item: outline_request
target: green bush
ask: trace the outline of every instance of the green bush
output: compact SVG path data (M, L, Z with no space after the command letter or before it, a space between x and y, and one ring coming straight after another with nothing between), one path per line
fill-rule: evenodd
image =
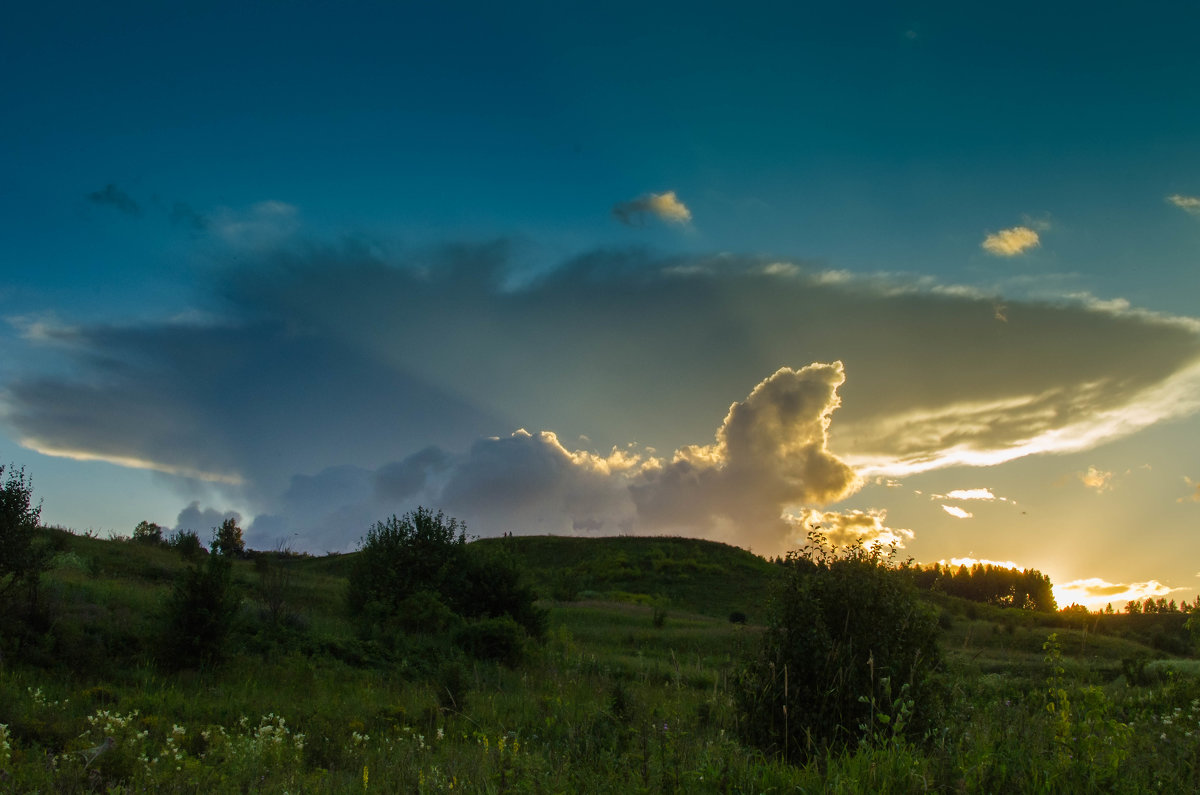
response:
M25 475L24 468L16 469L9 466L7 478L0 487L0 597L22 585L27 586L31 594L35 594L38 579L49 563L48 549L36 542L42 505L33 505L32 480ZM0 464L0 478L4 475L6 468Z
M163 532L163 528L159 525L148 521L141 521L135 526L132 537L133 542L154 546L165 543Z
M197 533L192 530L185 530L181 529L172 534L167 542L168 546L178 551L185 561L194 562L204 555L205 551Z
M781 753L786 759L807 759L826 750L901 736L918 736L941 704L931 675L939 661L936 614L919 600L912 584L892 566L894 549L888 555L878 546L866 550L861 544L838 550L828 547L820 535L812 534L808 548L787 555L787 573L776 596L759 656L745 667L739 680L738 697L745 738L771 753Z
M187 568L176 584L167 604L164 630L160 651L162 661L168 668L188 668L218 661L224 656L226 642L241 600L233 581L231 564L227 557L212 554L203 565L193 565Z
M454 643L475 659L497 661L509 666L517 666L524 655L525 633L522 628L512 617L505 615L500 617L476 619L461 626L454 634Z
M371 603L382 613L395 614L403 602L421 590L447 595L458 592L455 580L462 580L466 542L466 527L455 519L418 507L415 511L374 523L363 539L349 575L347 602L351 615L361 615Z

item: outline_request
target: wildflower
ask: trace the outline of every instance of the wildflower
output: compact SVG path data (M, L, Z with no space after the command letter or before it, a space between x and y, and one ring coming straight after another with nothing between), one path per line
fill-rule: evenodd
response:
M368 789L368 782L369 778L368 773L368 767L364 764L362 775L363 788L364 792Z

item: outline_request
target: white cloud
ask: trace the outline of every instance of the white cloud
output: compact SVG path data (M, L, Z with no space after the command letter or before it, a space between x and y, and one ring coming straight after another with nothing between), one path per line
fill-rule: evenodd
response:
M961 489L953 490L944 495L936 495L934 499L967 500L982 500L987 501L1000 500L1004 501L1005 498L997 497L990 489L984 488L976 488L974 489Z
M1167 197L1166 201L1192 215L1200 215L1200 197L1190 196L1178 194L1174 194Z
M1099 493L1102 493L1113 489L1113 482L1114 472L1101 470L1093 466L1089 466L1086 472L1078 473L1078 477L1084 486Z
M295 206L276 200L267 200L253 205L247 210L237 210L222 208L217 211L209 227L222 240L233 247L254 250L263 250L277 246L299 229L298 210Z
M647 217L653 217L666 222L684 225L690 223L692 216L691 211L676 195L674 190L658 194L650 193L631 200L618 203L612 210L614 216L623 223L630 225L642 225Z
M1010 257L1019 255L1040 245L1040 240L1038 232L1026 226L1018 226L987 235L981 245L984 250L996 256Z
M957 506L952 506L943 504L941 507L946 513L960 519L965 519L972 518L973 514Z

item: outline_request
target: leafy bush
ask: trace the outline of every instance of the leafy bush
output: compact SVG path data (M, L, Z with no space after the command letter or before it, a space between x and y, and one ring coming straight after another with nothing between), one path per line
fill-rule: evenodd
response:
M165 543L163 532L163 528L158 524L146 521L141 521L135 526L132 537L133 542L151 545L159 545Z
M528 586L515 559L507 551L468 546L465 525L441 513L419 508L412 512L374 524L363 539L349 575L347 603L350 612L372 627L393 626L408 632L443 633L458 627L464 619L507 619L533 637L541 637L545 630L545 612L535 607L536 593Z
M174 668L192 667L219 660L223 657L226 641L241 600L233 582L231 562L225 556L211 555L203 566L195 565L189 567L175 585L167 604L165 629L160 650L164 664Z
M42 505L33 505L32 480L26 476L24 468L16 469L9 466L7 478L0 487L0 597L23 583L34 593L41 573L48 566L49 558L45 549L36 542ZM0 465L0 478L5 474L5 466Z
M515 666L520 662L524 654L525 642L525 633L520 625L510 616L477 619L463 625L454 632L454 642L468 654L476 659L497 661L509 666Z
M185 561L194 562L203 555L205 551L197 533L192 530L179 530L170 536L167 542L168 546L178 551Z
M787 573L778 592L760 654L742 671L738 695L747 740L789 759L803 759L828 749L920 732L939 705L932 673L939 662L936 615L920 602L910 581L893 568L894 549L887 555L878 545L868 550L860 544L837 550L827 546L822 536L811 533L809 547L787 555Z
M423 506L401 517L393 516L372 526L362 541L350 573L347 601L351 614L362 614L372 602L383 613L394 614L403 602L418 591L425 590L445 595L447 591L457 591L452 582L462 574L467 528L456 519L447 519L441 511L434 514Z

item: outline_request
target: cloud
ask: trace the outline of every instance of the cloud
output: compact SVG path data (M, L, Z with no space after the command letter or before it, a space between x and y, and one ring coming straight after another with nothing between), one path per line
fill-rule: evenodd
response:
M989 233L980 245L984 250L996 256L1011 257L1019 255L1040 245L1040 240L1038 232L1027 226L1018 226L993 233Z
M811 509L801 514L797 522L807 529L814 529L823 534L834 546L845 546L860 542L867 547L877 543L888 546L902 547L915 536L912 530L889 527L886 523L887 511L882 509L865 511L855 510L842 512Z
M112 207L125 214L133 216L141 216L141 209L137 202L129 195L112 183L108 183L104 189L87 194L86 198L93 203Z
M294 527L312 548L335 548L355 526L365 528L374 517L407 510L419 503L436 504L488 535L504 532L569 534L579 532L679 534L714 538L776 553L803 539L807 523L836 522L837 530L870 540L912 537L909 531L894 531L880 525L883 514L807 514L809 522L799 524L786 510L791 506L821 505L841 498L859 487L853 472L828 451L826 431L845 374L837 363L782 369L760 383L745 399L731 406L711 445L683 447L669 462L627 449L614 449L605 454L567 449L553 432L519 430L506 437L480 438L465 454L453 455L433 447L373 471L350 467L330 468L313 477L294 477L278 512L256 519L249 537L269 541Z
M1187 485L1191 486L1193 490L1192 493L1184 497L1179 498L1176 502L1186 502L1184 501L1200 502L1200 482L1195 481L1185 476L1184 480Z
M281 245L299 229L298 209L294 206L276 199L255 203L248 210L220 209L209 219L190 217L193 224L198 220L227 244L235 248L261 252L270 250ZM178 220L190 220L185 209ZM173 208L172 219L177 217Z
M934 495L934 499L967 500L977 500L990 501L997 500L1006 501L1006 498L996 496L990 489L984 488L976 488L974 489L961 489L953 490L944 495Z
M1113 583L1094 577L1054 585L1053 590L1056 602L1061 607L1073 604L1079 604L1093 611L1102 609L1111 602L1115 610L1122 611L1129 601L1141 601L1149 597L1163 597L1182 588L1172 588L1155 580L1135 583Z
M618 220L627 225L643 225L647 217L653 217L665 222L679 224L689 224L693 215L683 202L678 199L674 191L667 191L661 194L649 193L635 199L618 203L612 208L612 213Z
M941 507L946 513L960 519L965 519L972 518L973 514L959 507L947 505L943 504Z
M1099 493L1103 493L1113 489L1113 482L1114 472L1100 470L1093 466L1089 466L1086 472L1078 473L1078 477L1084 486Z
M954 465L992 465L1024 456L1084 450L1200 408L1200 338L1193 323L1114 304L1006 300L1009 322L997 327L993 297L899 276L838 276L797 263L728 256L654 258L640 253L592 251L533 278L509 279L519 267L505 243L427 249L388 262L355 243L259 250L251 234L236 266L215 272L207 295L189 318L112 324L48 323L11 344L27 346L2 375L0 417L12 437L37 450L153 468L179 479L202 479L244 513L280 517L271 534L283 535L288 523L311 525L329 550L362 536L368 522L421 500L452 500L483 531L595 527L693 533L765 546L797 530L782 518L793 508L832 505L859 478L894 478ZM298 507L305 477L323 497L320 529ZM321 476L337 466L361 470L357 475ZM587 435L587 452L563 443ZM362 481L354 499L335 496ZM505 511L488 513L490 499Z
M178 514L175 526L175 531L193 531L199 536L202 542L207 541L211 532L222 524L226 519L231 518L240 524L243 518L236 511L221 511L211 508L201 508L199 501L193 501Z
M1192 215L1200 215L1200 197L1190 196L1178 194L1174 194L1166 197L1166 201Z

